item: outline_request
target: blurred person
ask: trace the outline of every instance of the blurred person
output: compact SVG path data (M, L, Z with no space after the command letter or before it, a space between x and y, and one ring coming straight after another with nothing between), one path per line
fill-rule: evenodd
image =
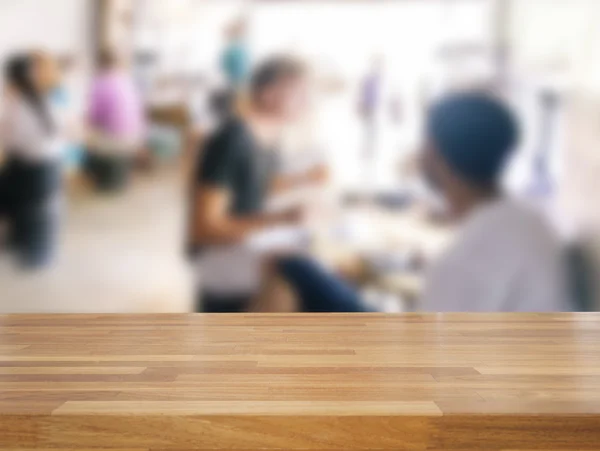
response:
M423 167L427 178L448 204L450 212L461 224L461 231L458 239L433 267L429 275L423 306L425 310L448 311L566 311L572 309L567 291L565 262L560 242L542 216L533 209L503 193L501 186L502 172L519 140L519 127L511 111L498 100L481 93L463 93L447 97L432 108L429 114L427 130L428 138L423 155Z
M422 154L422 165L425 176L431 186L447 204L449 211L460 226L457 239L433 266L427 277L421 307L423 311L449 311L522 312L568 311L572 309L567 292L565 270L561 245L549 226L536 211L505 195L499 185L505 163L517 144L519 132L517 121L502 103L485 94L464 93L448 96L435 105L428 113L425 144ZM278 272L294 290L301 304L310 304L322 299L335 305L347 303L359 305L361 299L355 291L308 259L288 259L279 263Z
M214 94L211 100L213 111L218 118L223 119L236 112L242 101L243 95L243 91L250 75L250 58L248 48L246 41L246 31L247 29L245 21L239 20L229 26L226 32L227 43L223 50L220 60L220 66L224 76L226 84L225 89L219 90Z
M286 125L297 120L305 108L306 73L301 63L287 57L274 57L257 68L250 82L250 95L248 108L243 114L232 116L209 136L199 153L192 198L189 240L197 259L197 267L202 287L197 303L197 310L207 312L239 312L249 310L252 297L257 293L260 283L261 257L247 245L252 236L275 226L297 224L301 219L301 211L297 208L270 213L264 209L269 194L312 183L325 181L326 175L324 168L318 167L300 175L285 177L277 176L278 157L276 151L281 133Z
M9 219L10 242L21 264L28 268L43 267L51 261L55 253L60 219L60 202L62 187L61 168L61 154L64 139L60 115L56 111L50 98L52 90L59 84L59 73L54 60L46 53L36 52L12 57L5 66L6 94L2 135L7 153L3 185L6 190L5 213Z
M88 152L85 163L86 171L100 191L119 191L127 185L133 160L143 144L145 127L145 118L143 105L132 78L121 64L116 54L107 48L100 52L98 63L98 72L93 80L88 115Z
M383 59L379 56L374 56L369 69L361 81L359 91L359 117L362 123L364 136L363 140L362 155L365 161L365 188L369 195L374 182L374 168L378 143L378 130L379 126L378 121L381 108L383 92Z
M221 66L226 78L229 88L237 93L246 83L250 74L250 58L246 40L246 23L240 20L230 26L227 32L227 38L228 42L221 58Z
M61 74L61 79L59 84L54 88L50 94L51 100L57 109L58 108L62 117L69 136L65 143L65 147L62 152L64 167L69 174L75 173L80 167L84 157L85 149L82 140L82 129L84 113L83 98L84 100L83 90L81 84L83 77L80 71L79 62L75 57L69 56L64 56L58 60Z

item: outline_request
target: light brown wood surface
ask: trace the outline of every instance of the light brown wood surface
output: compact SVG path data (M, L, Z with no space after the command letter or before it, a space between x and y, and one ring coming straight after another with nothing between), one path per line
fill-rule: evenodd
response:
M600 450L600 314L416 315L294 315L0 315L0 449L241 450L400 450L404 449L461 450Z

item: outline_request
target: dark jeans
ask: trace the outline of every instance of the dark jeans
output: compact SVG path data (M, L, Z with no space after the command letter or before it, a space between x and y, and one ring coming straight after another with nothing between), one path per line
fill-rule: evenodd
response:
M356 290L328 271L309 257L283 257L276 262L278 273L290 286L299 300L299 311L311 313L350 313L369 312L373 311L360 298ZM206 313L242 313L248 310L250 296L222 296L206 293L200 293L197 300L196 311Z
M85 171L92 180L98 190L104 192L114 192L119 191L126 187L130 178L131 166L131 160L128 156L114 155L105 155L91 151L87 153L85 160Z
M360 298L357 291L313 260L306 257L294 257L281 258L277 263L277 269L280 275L290 286L300 301L300 310L304 312L367 312L372 311Z
M28 268L34 268L44 266L49 263L55 254L59 225L58 197L60 196L61 180L59 163L53 162L44 162L34 163L12 158L5 167L3 186L6 190L4 201L3 213L9 224L9 244L22 265Z
M59 213L49 201L18 206L13 217L11 234L12 246L21 264L27 268L39 268L45 266L51 262L56 252L59 224Z

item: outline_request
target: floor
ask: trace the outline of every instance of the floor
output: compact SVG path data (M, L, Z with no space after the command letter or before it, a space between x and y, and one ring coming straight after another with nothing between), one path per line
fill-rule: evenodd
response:
M30 273L25 273L17 269L9 254L0 254L0 313L36 312L184 312L191 308L191 283L188 265L182 253L183 190L177 172L165 170L151 175L139 176L126 194L116 197L101 197L85 189L71 189L61 239L61 248L56 262L47 270Z

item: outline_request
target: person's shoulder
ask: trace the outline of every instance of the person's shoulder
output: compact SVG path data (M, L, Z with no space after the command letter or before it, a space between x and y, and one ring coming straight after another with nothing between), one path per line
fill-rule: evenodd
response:
M462 237L463 241L471 244L482 249L495 249L502 253L510 250L514 251L519 250L526 254L530 249L549 248L554 248L560 245L555 231L547 218L539 209L526 202L515 199L506 199L495 203L478 212L465 228Z
M125 73L117 72L107 72L98 74L93 81L94 86L98 88L98 89L115 91L121 89L123 89L129 86L134 84L132 77Z
M506 199L500 199L493 201L486 205L478 207L467 219L465 225L465 229L487 229L514 224L520 224L532 221L537 216L535 212L525 204L511 198Z
M28 101L21 96L19 96L14 99L14 102L11 107L11 112L10 114L14 116L17 122L37 122L38 118L36 113L35 108L32 103Z
M544 215L541 209L532 204L522 200L511 198L500 203L492 214L491 220L499 220L507 225L511 225L522 230L524 229L532 231L534 233L539 233L552 234L552 228L546 215Z
M98 88L104 87L105 86L109 83L110 79L108 75L109 74L102 73L98 73L100 74L97 74L93 77L92 82L93 87Z
M230 135L239 136L245 136L247 133L247 126L243 119L237 116L231 116L223 122L221 126L222 132Z
M243 144L247 139L247 131L244 123L239 118L229 118L217 127L209 136L206 143L206 147L229 147L242 150Z

